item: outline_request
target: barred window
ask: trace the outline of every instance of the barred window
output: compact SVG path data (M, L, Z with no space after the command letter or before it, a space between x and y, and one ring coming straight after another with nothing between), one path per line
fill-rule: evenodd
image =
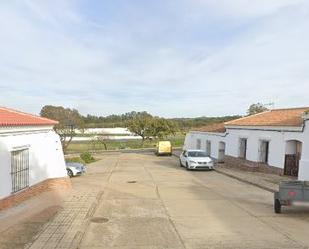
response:
M12 193L14 193L26 188L29 186L29 149L21 149L23 150L19 150L11 152L11 169L12 189Z

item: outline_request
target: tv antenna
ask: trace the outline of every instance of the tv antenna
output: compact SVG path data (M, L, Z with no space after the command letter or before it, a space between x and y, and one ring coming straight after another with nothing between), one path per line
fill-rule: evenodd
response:
M262 104L266 107L269 107L270 110L273 110L275 107L275 103L273 102L269 102L271 103Z

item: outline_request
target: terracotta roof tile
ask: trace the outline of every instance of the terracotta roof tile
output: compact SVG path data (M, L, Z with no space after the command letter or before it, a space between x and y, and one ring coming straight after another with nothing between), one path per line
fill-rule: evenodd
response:
M0 127L11 126L29 126L50 125L54 125L58 124L58 122L53 120L30 114L22 112L7 108L3 107L0 107Z
M230 121L225 123L226 126L278 126L301 127L304 121L302 115L307 111L309 111L309 107L305 107L301 108L281 109L277 109L268 111L254 115Z
M225 124L223 123L219 123L215 124L201 127L195 129L194 131L208 132L219 133L225 133L226 129L225 128Z

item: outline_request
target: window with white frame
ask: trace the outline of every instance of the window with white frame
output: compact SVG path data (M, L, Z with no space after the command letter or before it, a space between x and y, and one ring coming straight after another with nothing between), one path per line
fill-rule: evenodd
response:
M22 149L20 150L12 151L11 154L11 171L12 189L12 193L16 193L17 192L28 187L29 185L29 149Z

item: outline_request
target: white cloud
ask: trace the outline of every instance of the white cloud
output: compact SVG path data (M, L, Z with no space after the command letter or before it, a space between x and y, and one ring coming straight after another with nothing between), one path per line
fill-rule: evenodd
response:
M182 7L167 11L173 13L171 17L163 14L157 19L151 9L141 16L151 16L142 23L138 18L104 22L93 18L88 18L74 1L39 1L29 0L20 5L20 2L1 4L0 13L0 39L2 43L0 50L0 105L7 105L27 111L38 112L43 104L63 105L78 108L84 113L110 114L134 110L147 110L156 114L166 116L185 116L235 114L243 112L250 103L259 101L266 102L275 101L278 106L309 105L303 93L309 90L308 79L309 56L306 52L309 48L309 36L306 31L309 24L308 13L302 0L262 1L190 1L191 13L184 13ZM199 15L198 21L187 19L193 12ZM226 20L227 16L238 20L231 25ZM248 18L259 20L247 25ZM224 30L219 29L222 25L226 25ZM212 17L207 16L212 11Z
M296 6L308 2L305 0L194 0L189 2L192 6L200 8L202 7L203 9L220 16L234 17L238 18L247 17L253 18L261 16L269 15L278 11L284 8Z

